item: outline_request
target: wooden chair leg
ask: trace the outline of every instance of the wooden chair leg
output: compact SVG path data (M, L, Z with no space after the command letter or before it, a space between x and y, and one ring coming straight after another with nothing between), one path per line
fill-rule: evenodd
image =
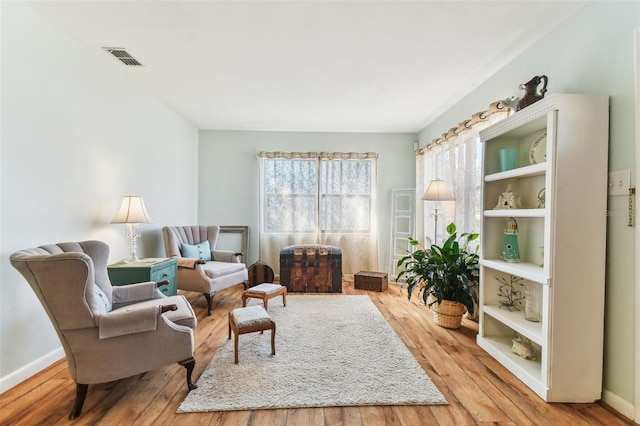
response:
M272 323L271 332L271 341L272 355L275 356L275 342L276 326L275 322Z
M89 384L84 384L76 383L76 398L71 412L68 419L72 420L80 416L86 396Z
M235 364L238 364L239 361L238 356L238 332L234 333L234 360Z
M182 365L186 368L187 372L187 384L189 391L197 388L196 384L192 382L192 373L195 366L195 358L191 358L180 362L178 363Z
M214 295L215 297L215 292L213 293L204 293L204 295L206 299L208 307L208 311L207 315L211 315L212 307L212 303Z

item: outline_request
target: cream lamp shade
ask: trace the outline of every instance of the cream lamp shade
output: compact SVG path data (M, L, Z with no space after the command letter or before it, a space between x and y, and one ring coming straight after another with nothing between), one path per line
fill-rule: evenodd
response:
M114 224L127 224L127 236L130 240L130 254L128 258L124 260L127 263L135 263L140 261L136 254L136 240L141 234L139 226L140 223L149 223L150 219L144 204L143 198L139 196L124 196L119 210L111 222Z
M434 219L434 236L433 242L437 244L438 236L438 218L443 216L438 211L438 201L450 201L455 199L445 182L440 179L436 179L431 181L422 198L423 200L430 201L435 201L434 211L431 215Z
M125 223L123 224L132 223L148 223L151 221L144 204L143 198L139 196L124 196L119 210L111 222L114 224Z
M439 179L436 179L431 181L429 185L422 198L423 200L432 201L449 201L455 199L453 195L447 186L445 182Z

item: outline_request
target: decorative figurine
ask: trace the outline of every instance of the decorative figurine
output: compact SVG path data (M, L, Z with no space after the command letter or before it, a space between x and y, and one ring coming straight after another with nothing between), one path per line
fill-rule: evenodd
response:
M516 354L524 359L535 360L535 356L533 354L533 350L529 340L521 336L517 336L512 339L512 343L511 352Z
M525 94L516 105L516 111L519 111L532 104L544 98L544 93L545 95L548 80L547 76L544 75L540 76L535 76L528 82L520 85L520 89L525 90ZM538 86L542 81L543 85L541 91L540 89L540 94L536 94Z
M512 185L508 184L506 189L499 197L498 203L494 209L517 209L522 208L519 196L513 192Z
M509 97L511 98L507 98L501 101L500 101L503 106L509 108L514 111L517 111L516 107L520 99L514 96Z
M507 223L506 227L504 231L504 239L502 252L501 259L509 263L520 263L520 256L517 237L518 229L516 220L512 217L510 217Z
M522 282L523 278L510 275L508 280L503 277L496 277L496 280L500 282L498 291L499 303L499 308L503 308L510 311L514 310L519 311L522 306L525 295L522 290L526 287Z

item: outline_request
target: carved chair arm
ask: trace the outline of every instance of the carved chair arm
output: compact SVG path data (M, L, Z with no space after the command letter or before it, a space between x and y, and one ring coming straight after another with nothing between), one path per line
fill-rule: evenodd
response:
M176 311L178 308L176 304L173 304L169 305L162 305L158 308L160 308L160 313L164 313L170 311Z

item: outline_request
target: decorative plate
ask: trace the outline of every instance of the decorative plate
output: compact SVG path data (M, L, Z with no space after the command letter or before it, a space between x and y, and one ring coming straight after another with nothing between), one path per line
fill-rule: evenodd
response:
M529 153L529 160L531 164L535 164L544 163L546 160L546 158L547 133L544 132L535 140L531 146Z

